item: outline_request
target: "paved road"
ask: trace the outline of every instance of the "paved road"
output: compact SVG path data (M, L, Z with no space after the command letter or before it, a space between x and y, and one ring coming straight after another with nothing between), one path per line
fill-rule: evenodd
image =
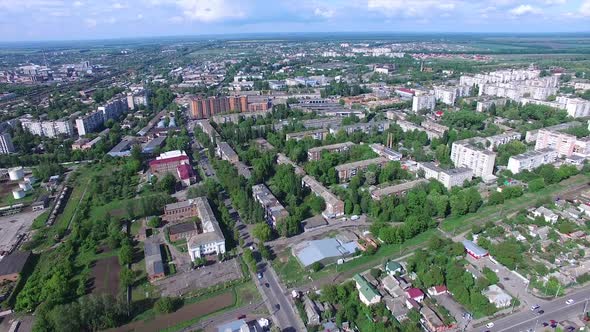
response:
M543 322L548 322L553 319L559 322L565 320L569 320L582 314L585 304L590 298L590 286L583 289L552 301L542 304L540 308L546 312L540 316L527 309L521 312L493 321L494 326L490 329L483 326L471 329L471 331L492 331L490 332L527 331L532 328L534 331L544 331ZM573 299L575 303L568 305L564 302L568 299ZM586 309L590 308L590 304Z

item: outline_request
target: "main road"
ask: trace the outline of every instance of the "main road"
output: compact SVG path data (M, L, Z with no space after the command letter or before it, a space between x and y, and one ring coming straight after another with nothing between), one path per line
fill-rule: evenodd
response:
M582 315L585 309L587 311L590 307L588 303L590 299L590 286L565 296L542 304L540 308L535 311L527 310L493 321L494 326L490 329L483 326L471 329L471 331L486 331L497 332L520 331L542 331L545 329L542 324L545 322L548 323L552 320L559 322L566 320L572 320L574 317ZM570 298L574 301L572 304L565 304ZM541 316L536 313L539 310L545 310Z

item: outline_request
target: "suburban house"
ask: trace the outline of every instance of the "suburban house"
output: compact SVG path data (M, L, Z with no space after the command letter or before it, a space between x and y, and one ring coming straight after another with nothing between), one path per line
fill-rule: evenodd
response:
M362 302L366 305L370 305L378 303L381 301L381 296L377 290L360 274L356 274L352 279L356 282L356 286L359 291L359 297Z

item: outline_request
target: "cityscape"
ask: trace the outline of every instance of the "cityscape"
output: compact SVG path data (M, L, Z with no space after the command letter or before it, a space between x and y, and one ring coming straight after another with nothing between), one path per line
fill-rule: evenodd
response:
M0 17L11 25L0 45L0 332L99 331L330 332L590 331L590 33L590 1L549 1L527 4L517 1L497 1L493 8L461 1L415 2L369 0L367 4L320 1L294 6L247 0L227 11L232 1L157 1L152 4L114 3L108 11L133 11L132 24L112 14L121 31L93 15L100 5L76 1L70 8L87 8L86 26L61 2L0 3ZM466 10L496 18L496 25L465 22ZM146 10L183 13L174 20L158 20ZM48 20L27 21L27 16L45 12ZM50 22L63 22L63 29L45 28ZM419 23L430 6L432 18ZM406 27L413 20L425 29ZM356 9L359 22L348 23Z

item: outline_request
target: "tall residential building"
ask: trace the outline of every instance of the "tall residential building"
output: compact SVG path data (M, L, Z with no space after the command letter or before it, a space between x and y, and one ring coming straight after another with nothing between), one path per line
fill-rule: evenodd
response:
M496 154L486 149L483 145L479 146L472 143L470 139L458 141L452 143L451 158L456 168L465 167L471 169L475 177L480 177L484 179L490 178L493 174Z
M14 153L15 151L14 145L13 145L11 137L8 133L0 133L0 154L5 154Z
M424 95L417 95L413 97L412 107L412 111L417 112L421 110L427 110L434 111L434 110L436 103L436 99L435 95L426 94Z
M510 157L508 162L507 169L511 171L514 175L525 170L531 171L536 168L542 165L552 163L556 161L558 157L558 154L555 150L546 148L535 151L532 151L513 156Z
M76 126L79 136L84 136L88 134L96 131L101 128L104 123L104 117L102 112L96 111L76 119Z
M69 119L65 118L58 120L35 120L28 118L21 118L20 121L22 126L24 130L26 130L35 135L53 138L61 135L69 137L74 135L74 131L72 123Z
M191 105L190 107L192 119L207 119L214 115L219 114L233 112L248 112L248 96L225 96L217 97L213 96L213 97L204 98L200 97L191 99Z

